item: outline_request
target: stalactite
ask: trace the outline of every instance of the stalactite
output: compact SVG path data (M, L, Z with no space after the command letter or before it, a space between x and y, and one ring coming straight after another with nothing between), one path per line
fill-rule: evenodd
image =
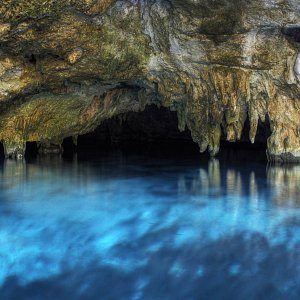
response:
M255 4L242 1L194 1L190 3L184 0L158 1L120 1L108 0L92 1L75 0L53 1L47 6L40 1L22 1L17 3L9 1L0 10L0 33L1 41L0 64L0 139L4 141L7 149L15 149L13 145L21 145L27 141L47 141L54 144L66 137L92 132L103 120L119 116L120 123L128 112L143 111L147 105L154 104L177 112L179 131L190 130L192 138L199 146L201 153L207 149L214 155L218 153L221 139L224 135L228 141L235 142L241 139L246 119L250 122L249 140L255 143L258 124L267 118L271 125L271 135L268 140L268 155L271 160L300 161L300 114L299 101L300 97L299 10L295 1L287 1L284 6L274 5L270 14L269 0ZM7 150L8 154L24 150ZM277 24L287 24L281 29Z

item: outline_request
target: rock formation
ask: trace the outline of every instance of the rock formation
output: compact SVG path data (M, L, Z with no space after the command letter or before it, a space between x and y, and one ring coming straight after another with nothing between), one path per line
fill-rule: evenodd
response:
M117 115L142 110L149 104L161 106L177 112L179 130L189 129L194 141L198 143L201 152L208 149L212 155L218 154L221 136L232 142L240 139L245 122L249 117L250 125L249 139L254 143L258 124L266 121L270 123L271 135L268 140L268 159L278 161L300 161L300 4L297 0L105 0L1 0L0 8L0 139L3 143L6 156L23 156L27 141L37 141L43 150L59 149L64 138L91 132L105 120Z

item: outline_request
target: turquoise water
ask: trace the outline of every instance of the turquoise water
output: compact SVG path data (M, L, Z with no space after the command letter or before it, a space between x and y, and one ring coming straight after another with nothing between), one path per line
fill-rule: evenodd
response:
M31 162L9 160L2 163L0 173L0 299L147 299L152 300L225 299L300 299L300 166L268 166L264 163L246 162L231 164L216 160L205 162L190 159L153 159L143 156L113 156L103 159L65 161L60 158L40 158Z

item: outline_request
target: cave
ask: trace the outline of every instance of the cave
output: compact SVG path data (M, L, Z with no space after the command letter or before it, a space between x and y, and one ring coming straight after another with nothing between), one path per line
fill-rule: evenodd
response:
M166 108L153 105L149 105L142 112L130 112L125 114L121 114L106 120L101 124L92 132L78 137L77 146L77 151L81 154L85 152L96 152L100 150L111 149L117 149L129 153L135 153L149 151L164 152L185 152L199 155L199 148L193 141L189 130L187 129L182 132L179 131L177 113L173 112ZM70 153L71 144L69 143L68 152Z
M164 107L159 107L155 105L148 105L142 112L130 112L118 115L101 123L95 130L86 134L78 136L76 145L71 137L64 139L62 146L63 147L65 156L72 156L75 152L80 158L84 157L104 155L108 152L117 151L130 155L142 154L163 156L192 157L207 160L210 156L208 150L200 154L199 147L193 140L190 131L186 128L182 133L178 128L178 120L177 113ZM268 119L264 122L259 121L258 125L255 143L251 143L249 138L250 122L247 117L243 129L241 139L234 143L226 141L226 135L223 128L222 132L220 152L217 156L222 159L242 159L256 152L255 159L266 161L266 156L267 140L271 133L269 121Z
M190 130L186 127L183 132L178 129L178 116L176 112L164 107L152 104L146 106L144 110L137 112L129 112L117 115L105 120L92 131L78 136L74 141L74 137L68 137L64 139L61 145L52 144L45 149L41 148L42 144L39 142L26 142L25 158L29 159L33 158L40 154L62 155L66 158L73 157L75 153L79 158L106 156L108 152L121 152L127 155L135 155L144 154L152 156L156 156L191 157L203 160L207 160L211 157L208 148L204 153L200 153L198 144L193 141ZM257 131L254 144L249 140L250 123L249 116L245 121L240 139L235 142L228 142L226 138L226 131L223 126L220 145L220 151L216 156L221 159L232 160L244 159L256 153L255 159L265 161L266 159L267 140L271 134L270 123L267 117L265 122L258 121ZM4 152L3 145L1 142L0 157L4 159Z
M11 300L53 299L58 300L156 300L215 299L230 300L277 299L298 300L300 293L300 234L300 0L13 0L0 0L0 299Z

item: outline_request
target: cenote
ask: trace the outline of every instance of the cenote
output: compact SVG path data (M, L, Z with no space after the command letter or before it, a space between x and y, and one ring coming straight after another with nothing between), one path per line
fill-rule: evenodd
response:
M218 158L210 159L205 155L199 155L198 149L190 144L167 139L168 143L140 144L127 143L127 147L92 147L88 142L90 137L81 137L79 141L77 154L61 156L57 155L27 156L26 160L2 160L0 175L0 287L0 299L150 299L298 299L300 291L300 214L299 197L300 165L269 165L265 160L264 149L225 148Z
M0 0L0 300L300 300L300 0L14 0Z

